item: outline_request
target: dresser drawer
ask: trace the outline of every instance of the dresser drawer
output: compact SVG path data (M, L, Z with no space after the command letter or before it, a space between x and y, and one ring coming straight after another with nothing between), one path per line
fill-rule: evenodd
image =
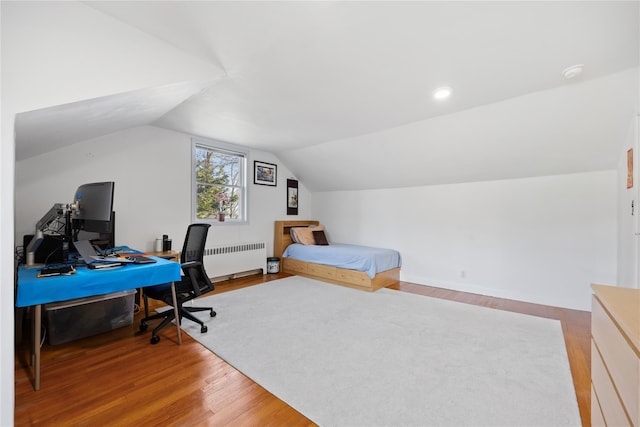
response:
M625 426L629 425L629 421L626 415L623 407L617 395L613 384L606 370L595 343L592 340L591 347L592 371L592 391L595 391L597 401L592 399L592 425L597 425L597 420L598 416L606 420L604 425L613 426Z
M606 367L630 418L633 426L640 427L640 359L601 304L598 299L594 297L592 307L592 338L599 351L592 355L592 362L595 355L600 355L603 368ZM596 393L600 399L607 424L611 425L606 418L607 412L604 408L604 403L597 383L595 383Z
M607 427L603 417L600 406L592 383L591 392L591 427Z

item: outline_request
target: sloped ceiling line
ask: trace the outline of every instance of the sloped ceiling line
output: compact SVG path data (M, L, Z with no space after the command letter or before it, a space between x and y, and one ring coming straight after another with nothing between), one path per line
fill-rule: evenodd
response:
M576 1L572 2L182 2L123 2L85 2L88 8L150 35L163 43L225 70L225 78L204 84L204 80L176 83L178 87L162 86L78 105L55 107L19 118L20 141L28 141L29 148L16 147L20 156L36 155L64 144L116 130L146 124L274 152L314 191L371 188L515 177L526 174L571 172L609 167L624 121L638 112L637 78L640 49L639 2ZM443 103L435 103L429 96L435 85L453 85L454 97ZM560 72L577 61L586 64L581 79L568 83ZM83 120L80 106L93 110L89 120ZM582 149L579 156L569 156L578 139ZM537 121L526 117L525 111L537 112ZM534 156L550 149L558 156ZM368 165L385 174L369 174ZM407 158L395 155L396 148L407 154ZM475 133L460 133L466 127ZM519 161L527 167L514 168ZM556 120L569 112L566 120Z

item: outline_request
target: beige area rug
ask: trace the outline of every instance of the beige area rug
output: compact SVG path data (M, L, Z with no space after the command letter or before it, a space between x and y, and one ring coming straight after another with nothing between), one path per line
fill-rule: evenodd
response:
M321 426L580 426L581 422L560 323L553 320L507 312L385 289L369 293L296 276L199 299L196 305L212 305L219 315L211 319L206 312L201 314L209 333L201 334L199 325L184 320L183 330L240 371Z

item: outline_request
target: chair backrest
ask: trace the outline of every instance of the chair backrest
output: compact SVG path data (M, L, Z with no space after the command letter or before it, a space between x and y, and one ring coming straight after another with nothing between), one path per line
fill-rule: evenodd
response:
M200 263L197 268L183 268L185 275L180 283L176 285L178 293L186 292L188 295L178 296L185 301L197 297L214 289L214 285L211 282L204 268L203 260L206 241L210 224L197 223L189 225L180 258L182 264L194 261Z
M208 231L210 224L197 223L189 225L184 242L184 243L180 258L181 263L196 261L202 262L203 260L204 252Z

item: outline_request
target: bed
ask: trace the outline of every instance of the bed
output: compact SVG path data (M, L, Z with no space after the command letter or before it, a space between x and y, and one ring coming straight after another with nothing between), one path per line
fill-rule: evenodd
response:
M281 272L308 277L331 283L368 291L374 291L398 282L400 272L399 259L396 267L377 272L372 277L365 271L360 271L352 269L332 266L316 262L305 261L287 256L283 256L290 245L294 244L290 233L291 227L306 227L320 224L319 221L309 220L293 220L289 221L275 221L274 234L274 257L281 258Z

